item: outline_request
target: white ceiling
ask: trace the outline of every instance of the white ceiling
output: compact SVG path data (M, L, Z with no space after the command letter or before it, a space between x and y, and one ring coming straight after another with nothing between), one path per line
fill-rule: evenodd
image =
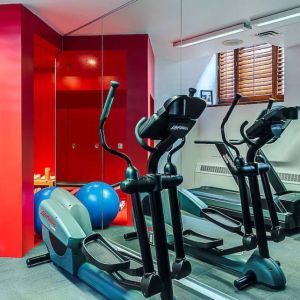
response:
M158 58L178 60L180 56L187 59L193 56L199 56L211 54L229 48L221 45L222 39L217 40L191 47L185 48L181 51L177 48L172 48L172 41L180 39L181 34L180 5L180 0L136 0L138 1L105 18L74 33L75 35L116 34L149 33L155 53ZM182 0L182 38L208 32L241 23L247 20L268 15L300 5L300 0L287 0L283 1L275 0L212 0L208 1L202 0ZM15 1L9 0L4 3L22 3L60 33L64 34L128 2L127 0L31 0ZM272 39L272 43L283 44L289 47L300 43L300 34L294 34L300 31L300 23L289 26L284 26L279 29L277 24L262 29L264 30L274 29L282 34L278 37ZM262 41L255 37L256 29L230 36L230 38L239 38L244 40L244 46Z
M42 19L59 33L64 34L96 18L105 14L129 1L129 0L54 0L0 0L0 4L5 3L21 3Z

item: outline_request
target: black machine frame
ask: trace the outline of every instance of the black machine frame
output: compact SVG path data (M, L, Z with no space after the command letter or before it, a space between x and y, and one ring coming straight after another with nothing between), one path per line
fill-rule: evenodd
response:
M257 159L269 165L268 177L271 185L274 191L273 198L280 225L285 229L292 230L300 227L300 191L289 191L284 184L261 148L258 152ZM221 211L228 215L238 219L242 219L241 211L240 200L238 191L205 186L188 190L208 205ZM195 140L194 143L199 144L214 145L219 153L238 187L238 179L235 173L234 166L234 157L229 147L223 141L207 140ZM262 196L262 205L266 224L271 225L270 215L267 209L267 204L266 199ZM230 142L235 145L239 145L245 143L244 141L231 140ZM284 124L283 130L285 130L290 123L290 120ZM273 102L271 99L268 106L268 110L272 107ZM251 211L251 218L254 222L252 209ZM249 194L249 187L247 184L247 190ZM269 144L274 142L273 140Z

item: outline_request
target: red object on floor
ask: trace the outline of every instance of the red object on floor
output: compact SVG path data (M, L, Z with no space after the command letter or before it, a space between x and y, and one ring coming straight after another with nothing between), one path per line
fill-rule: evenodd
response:
M115 225L128 225L128 213L126 203L124 207L120 212L119 210L119 212L115 219L113 220L112 224Z

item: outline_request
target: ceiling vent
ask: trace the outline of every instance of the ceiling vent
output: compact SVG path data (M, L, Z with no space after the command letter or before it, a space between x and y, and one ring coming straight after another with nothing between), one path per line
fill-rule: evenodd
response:
M228 46L236 46L242 44L243 44L243 40L237 39L228 39L230 40L226 40L222 42L223 45Z
M256 34L256 36L261 37L271 37L279 35L279 33L271 30L269 31L267 31Z

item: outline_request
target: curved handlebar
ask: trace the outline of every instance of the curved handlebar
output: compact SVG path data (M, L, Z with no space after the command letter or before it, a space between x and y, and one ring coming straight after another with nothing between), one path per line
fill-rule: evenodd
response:
M271 109L275 101L275 99L271 98L270 98L268 103L267 110L268 111Z
M103 109L101 114L100 121L100 125L99 132L101 144L104 149L110 153L121 158L125 160L128 166L132 166L132 163L130 157L126 155L126 154L112 148L107 144L105 136L104 127L105 122L108 116L112 106L116 90L119 85L119 83L115 81L111 81L111 86Z
M245 128L249 123L250 122L247 121L243 122L243 123L240 128L240 133L243 138L244 142L246 142L248 145L253 146L256 144L252 142L247 136L245 132Z
M171 163L172 155L184 146L185 142L185 138L186 137L182 138L182 140L177 146L170 150L168 156L167 160L170 164Z
M244 139L238 140L232 139L234 140L229 140L229 142L233 145L241 145L245 143Z
M137 124L135 128L135 135L138 142L146 151L152 152L156 151L154 150L156 149L146 144L143 139L139 134L139 128L144 124L147 119L146 117L143 117Z
M111 85L104 107L101 114L100 121L100 125L102 125L104 123L108 116L112 106L115 94L117 88L120 84L119 82L115 81L111 81L110 83Z
M236 147L227 140L224 127L233 111L238 102L242 96L240 94L236 94L236 95L232 103L223 120L221 124L221 134L223 142L232 149L236 152L236 156L239 157L240 155L240 153L237 147Z

